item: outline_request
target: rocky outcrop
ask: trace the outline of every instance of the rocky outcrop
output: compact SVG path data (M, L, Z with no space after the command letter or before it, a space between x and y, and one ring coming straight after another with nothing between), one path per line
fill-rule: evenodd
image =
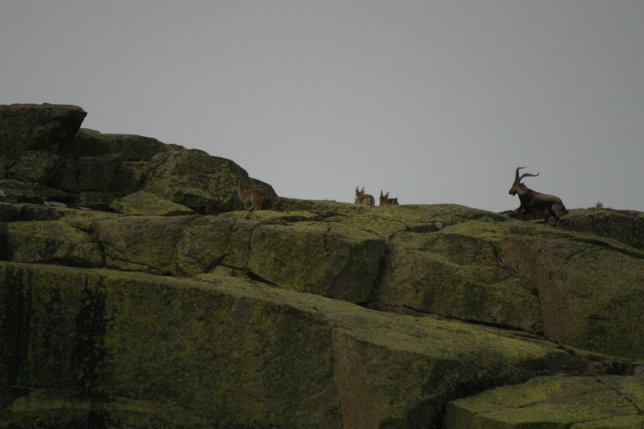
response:
M16 104L7 106L0 106L0 156L6 160L14 161L26 152L33 151L41 151L56 155L70 145L74 137L87 113L79 107L75 106L56 105L46 104L42 105L24 104Z
M475 396L458 400L450 403L447 408L445 429L495 429L501 427L510 429L530 427L543 427L580 429L603 428L644 428L644 376L632 377L598 376L594 377L539 377L517 386L500 387Z
M644 355L644 257L641 213L606 209L570 210L557 227L457 205L409 205L381 207L279 198L269 185L252 178L232 161L144 137L111 135L82 129L76 133L51 132L48 145L25 139L20 149L0 159L0 422L9 427L354 428L501 427L638 427L643 409L640 404ZM53 131L53 112L80 112L80 108L46 106L4 107L6 134L45 135L24 130L24 124ZM240 179L265 189L271 198L264 210L245 212L234 190Z
M354 427L369 417L377 426L420 427L439 418L444 403L475 383L479 389L507 383L517 383L539 374L563 370L570 358L568 354L543 341L527 342L498 330L430 317L416 318L367 310L358 306L233 277L209 274L198 277L199 281L102 270L85 270L47 265L0 263L0 275L6 288L1 308L16 317L3 319L3 331L16 333L4 340L1 376L5 385L35 386L8 407L8 414L22 425L47 421L70 405L64 399L70 388L87 394L84 407L74 410L80 414L109 409L109 398L126 398L149 402L151 409L161 410L166 402L186 411L186 417L225 427ZM128 411L134 415L142 411L137 407ZM154 416L163 420L164 412ZM26 402L32 407L25 413Z
M644 251L644 213L630 210L623 210L601 209L595 208L589 209L571 210L568 216L562 219L562 226L563 228L588 234L592 234L610 238Z
M201 151L187 150L181 146L165 144L153 138L131 135L102 134L96 131L79 128L86 114L80 107L52 105L0 105L0 190L12 201L36 203L47 201L61 202L72 206L103 210L109 210L115 200L140 191L148 192L202 214L215 214L244 208L236 197L235 185L241 180L265 189L271 198L277 195L270 185L249 177L246 171L230 160L211 156Z

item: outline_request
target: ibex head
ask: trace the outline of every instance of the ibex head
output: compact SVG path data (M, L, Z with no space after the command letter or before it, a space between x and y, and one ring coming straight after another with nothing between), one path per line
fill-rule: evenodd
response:
M529 176L535 177L539 175L539 173L535 174L525 173L519 177L519 170L527 167L517 167L515 175L515 180L512 187L509 191L509 194L515 196L518 192L520 195L525 192L529 189L523 185L520 181L525 177L531 177Z
M379 198L380 202L379 206L394 205L399 205L398 200L398 198L389 198L389 192L383 195L383 191L381 190L380 196Z

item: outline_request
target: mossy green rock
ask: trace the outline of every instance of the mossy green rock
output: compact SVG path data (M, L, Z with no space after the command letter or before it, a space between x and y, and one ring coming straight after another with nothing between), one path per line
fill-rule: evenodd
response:
M7 176L10 179L37 183L42 185L46 185L64 160L57 155L44 151L23 151L14 164L8 169Z
M513 272L501 263L499 252L494 241L464 233L451 232L448 227L439 232L422 234L405 232L394 234L388 242L390 249L384 265L378 289L378 299L382 305L395 309L409 309L425 313L431 313L466 320L510 327L536 333L543 333L542 310L537 293L526 279Z
M155 155L159 153L177 150L182 150L181 146L165 144L153 138L135 135L113 134L103 134L97 131L83 128L81 128L76 134L72 142L61 152L61 156L68 158L91 157L98 157L108 155L118 154L125 161L132 161L137 162L144 161L148 161Z
M213 428L211 424L195 415L193 411L188 408L180 408L166 403L133 399L125 397L110 397L95 395L83 395L68 390L56 389L37 389L32 392L15 400L8 408L8 412L11 416L10 423L13 427L25 427L29 428L40 427L70 427L87 428L106 427L139 429L160 428Z
M241 179L249 182L249 186L257 186L260 182L249 180L247 172L230 160L218 157L210 156L203 151L194 150L161 153L157 154L150 160L145 173L147 178L144 185L143 190L159 195L175 203L184 205L201 214L217 214L227 211L243 208L236 192L236 186ZM275 193L269 185L262 185L268 193L269 197L275 197Z
M561 227L569 230L611 238L644 251L644 213L630 210L615 210L607 209L593 208L589 209L570 210L569 214L562 218L560 224Z
M40 263L48 263L88 267L101 267L105 265L104 252L97 240L92 227L93 221L98 218L108 219L117 215L96 211L72 209L55 205L47 205L43 206L27 204L7 203L0 202L0 260Z
M0 266L0 321L1 343L0 378L3 386L60 389L97 399L94 410L102 410L105 422L114 417L100 399L125 397L133 401L145 401L190 410L183 416L196 422L172 427L199 427L201 419L217 427L357 427L368 422L368 427L420 428L439 424L444 405L465 391L474 392L505 383L519 383L536 375L562 371L569 362L569 355L545 342L515 338L505 331L428 317L418 318L372 311L337 300L268 286L232 277L204 274L196 281L112 271L2 262ZM4 422L46 418L52 400L33 396L27 415L23 393L3 413ZM56 421L73 420L87 412L87 403L56 414Z
M615 428L630 429L644 427L644 377L633 377L600 376L596 377L538 377L518 386L504 386L470 397L451 402L447 407L445 429L550 428L572 428L576 429L605 428Z
M7 259L18 261L24 261L42 263L56 263L74 266L103 266L103 257L96 244L89 243L83 232L66 223L48 221L46 222L31 222L27 225L17 222L9 224L7 231L9 238L8 242Z
M128 215L157 216L171 216L197 214L187 207L172 202L151 193L140 191L115 200L111 205L111 208L121 213Z
M31 182L26 182L9 179L2 179L0 182L0 190L7 194L12 200L21 200L21 202L30 202L29 198L39 200L41 205L44 200L63 201L72 201L79 195L58 189L52 188Z
M48 185L55 188L72 192L89 191L99 191L106 192L109 188L116 175L123 158L118 153L92 157L66 158L51 180Z
M105 253L107 267L153 273L194 275L212 270L220 263L233 268L244 270L255 276L280 287L356 302L368 302L385 250L384 240L373 234L334 223L326 224L304 222L282 225L252 221L229 216L220 218L211 217L179 216L172 218L143 216L139 217L124 217L95 221L92 228Z
M642 312L644 305L644 253L609 239L596 240L582 236L573 236L566 240L544 237L515 236L507 236L498 244L504 261L511 270L531 281L537 289L543 313L544 334L550 339L585 349L636 359L644 359L644 326Z
M155 274L178 275L178 267L177 244L185 232L187 227L196 217L189 216L163 217L159 216L135 216L125 218L99 219L93 223L92 228L104 251L107 267L130 271L141 271Z
M338 224L301 222L291 225L261 225L252 233L248 258L248 269L253 273L271 283L287 288L354 302L368 302L385 250L384 240L373 234Z
M24 151L46 151L54 154L58 153L70 144L74 137L87 113L78 106L42 104L44 105L28 104L14 104L12 105L0 105L0 154L9 159L16 159Z
M450 416L455 427L565 427L571 429L642 427L642 378L622 376L641 373L644 359L644 213L606 209L570 210L556 227L462 206L446 204L373 207L345 203L279 198L269 184L253 179L233 161L140 136L102 134L91 130L77 130L86 112L74 106L0 105L0 348L0 427L324 428L443 428L446 403L460 404ZM245 211L234 187L241 180L266 190L270 198L259 211ZM554 373L560 375L514 387L495 400L477 401L476 393ZM564 375L594 375L590 378L560 377Z
M383 305L396 308L405 308L468 320L505 325L538 333L542 330L547 338L585 349L637 359L644 357L644 325L641 321L641 309L644 305L644 253L610 239L584 235L555 228L518 221L497 222L489 217L450 225L437 232L425 235L405 233L394 234L389 242L390 251L385 264L377 295Z

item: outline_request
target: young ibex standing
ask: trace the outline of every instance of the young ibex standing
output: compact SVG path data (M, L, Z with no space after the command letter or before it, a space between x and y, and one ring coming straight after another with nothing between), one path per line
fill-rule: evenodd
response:
M380 195L379 200L380 198L379 206L395 205L399 205L398 200L398 198L388 198L389 196L389 192L383 195L382 189Z
M364 187L360 191L357 186L355 193L356 191L355 204L362 204L366 205L375 206L375 200L373 196L365 193Z
M554 217L556 226L559 219L559 213L565 213L566 209L561 199L555 196L541 193L532 190L526 187L521 181L524 177L536 177L540 173L534 174L525 173L519 177L519 170L527 167L518 167L516 170L515 181L509 192L510 195L518 195L520 199L520 207L513 212L513 215L517 215L521 210L534 210L545 211ZM548 214L546 214L546 222L548 219Z
M237 187L237 192L239 197L243 204L245 209L253 211L261 209L262 204L266 201L267 197L266 191L260 188L256 188L246 189L245 185L241 180Z

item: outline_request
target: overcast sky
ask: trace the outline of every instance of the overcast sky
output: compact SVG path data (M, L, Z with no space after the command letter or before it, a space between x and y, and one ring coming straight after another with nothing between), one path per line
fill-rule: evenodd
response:
M381 189L405 204L454 203L498 212L519 207L518 197L508 195L518 165L541 176L524 180L531 189L560 196L568 208L587 208L601 201L607 208L644 210L644 1L605 0L463 1L300 1L164 1L112 0L106 1L0 0L0 104L47 103L79 105L89 113L82 126L102 132L144 135L234 160L253 177L271 184L279 196L353 202L356 185L377 197Z

